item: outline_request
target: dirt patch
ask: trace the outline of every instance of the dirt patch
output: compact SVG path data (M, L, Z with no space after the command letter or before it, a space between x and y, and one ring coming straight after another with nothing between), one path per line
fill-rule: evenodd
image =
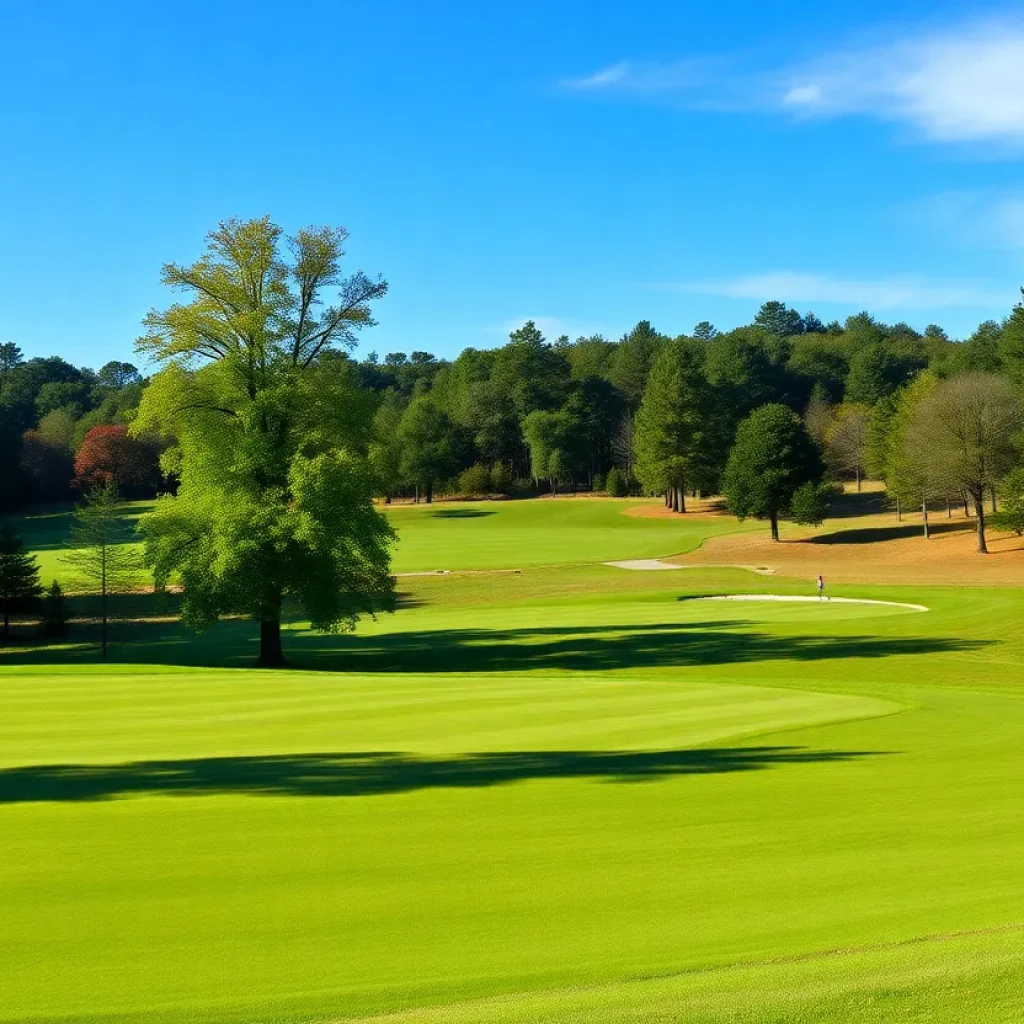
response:
M932 515L932 539L923 539L920 516L904 516L901 523L894 513L884 513L831 520L818 531L782 524L782 543L771 542L767 524L758 532L729 534L708 539L699 550L667 560L686 566L757 565L775 569L778 574L811 580L822 573L828 582L887 584L934 584L1024 586L1024 537L990 532L988 540L990 555L977 554L974 522L961 516L946 520L945 515Z
M686 513L677 513L666 507L662 501L653 502L649 504L631 505L623 509L622 515L635 518L672 519L682 522L693 518L728 517L724 502L721 498L702 499L688 499L686 505L687 509Z

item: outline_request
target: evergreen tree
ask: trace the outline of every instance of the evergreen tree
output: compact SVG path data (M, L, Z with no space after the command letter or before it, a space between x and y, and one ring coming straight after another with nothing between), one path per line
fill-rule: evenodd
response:
M44 636L52 638L67 635L69 614L64 593L57 580L53 580L51 585L42 598L41 603L41 617Z
M22 539L14 533L9 524L5 523L0 530L0 606L3 616L3 638L5 642L9 639L11 614L30 610L39 598L41 591L38 565L34 556L25 551Z
M790 512L795 493L803 484L819 482L822 472L820 455L803 423L790 409L778 404L769 404L756 410L739 425L724 476L724 488L729 510L740 519L751 517L770 520L772 540L779 541L778 519Z
M63 560L100 596L101 626L101 657L106 662L108 651L108 595L126 592L138 581L141 562L132 543L134 539L131 527L123 514L122 504L114 482L108 481L90 491L74 512L74 519L68 543L70 548Z
M754 325L762 328L778 337L787 337L804 333L804 320L795 309L788 308L784 303L775 300L765 302L760 308L754 319Z
M1002 326L997 344L998 357L1001 365L1015 382L1019 384L1024 383L1024 288L1021 288L1022 300L1015 305L1010 315Z
M688 487L706 487L714 472L714 440L717 436L708 387L700 367L699 358L691 343L678 339L666 344L658 356L651 371L642 403L636 417L635 438L636 465L635 470L638 480L649 491L667 492L675 511L685 511L685 492Z

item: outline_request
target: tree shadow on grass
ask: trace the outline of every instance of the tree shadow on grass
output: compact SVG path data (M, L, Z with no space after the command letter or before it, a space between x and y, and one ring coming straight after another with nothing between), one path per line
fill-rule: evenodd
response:
M919 523L914 523L895 526L877 527L842 530L808 538L801 543L828 545L855 544L866 544L915 537L923 539L923 526ZM930 533L941 534L974 530L975 526L970 520L952 521L945 520L930 523Z
M455 519L467 519L480 518L495 515L495 510L475 509L456 508L454 509L438 509L430 513L430 518Z
M807 662L834 659L875 659L975 651L991 642L942 637L903 637L804 635L780 635L751 629L746 621L710 621L677 623L531 627L515 629L475 628L326 636L303 630L288 630L284 649L294 668L372 673L518 672L536 670L570 670L594 672L635 668L703 666L779 661ZM258 631L250 621L223 622L198 638L181 632L174 622L139 622L118 625L112 632L111 660L121 663L253 667L258 646ZM0 665L71 663L95 660L93 649L84 646L73 650L45 648L0 651Z
M791 746L759 746L651 751L524 751L480 753L434 758L396 752L336 753L224 757L108 764L23 765L0 770L0 804L51 801L91 801L140 795L173 795L186 796L232 794L314 797L345 797L395 794L431 788L479 788L535 779L582 778L614 783L650 782L674 777L744 772L777 767L849 761L888 752L813 750Z

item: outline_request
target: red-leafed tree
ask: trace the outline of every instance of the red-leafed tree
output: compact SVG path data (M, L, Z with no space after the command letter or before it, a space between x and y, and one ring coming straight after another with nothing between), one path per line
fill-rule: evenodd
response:
M100 425L92 428L86 435L75 457L75 485L83 490L113 481L124 495L140 495L153 494L160 481L159 450L154 443L130 437L126 425Z

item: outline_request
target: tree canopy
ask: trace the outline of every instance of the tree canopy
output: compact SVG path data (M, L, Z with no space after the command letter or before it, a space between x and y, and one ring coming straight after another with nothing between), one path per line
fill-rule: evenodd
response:
M158 585L177 578L183 586L182 620L199 629L224 614L246 614L260 621L260 665L284 665L280 627L286 599L295 600L315 629L330 631L353 626L359 614L392 608L395 587L389 570L392 529L374 506L375 475L368 459L372 406L365 402L352 364L334 354L352 346L357 332L373 324L369 303L385 294L387 285L360 272L345 278L340 271L346 232L335 228L308 228L285 239L280 228L266 219L223 222L209 237L206 253L192 266L167 265L163 281L189 299L149 314L137 349L165 364L146 389L131 432L162 436L168 441L180 480L177 495L163 497L139 525ZM333 305L324 301L328 289L337 292Z

